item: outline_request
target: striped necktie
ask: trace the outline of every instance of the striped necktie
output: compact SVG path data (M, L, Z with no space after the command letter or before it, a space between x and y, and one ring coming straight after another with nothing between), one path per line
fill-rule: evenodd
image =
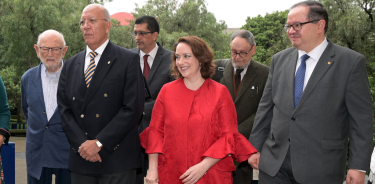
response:
M91 80L96 68L95 62L95 58L97 55L98 54L94 51L93 51L89 53L90 55L90 62L88 67L86 71L85 72L85 80L87 87L87 89L90 85Z
M306 64L306 60L311 56L309 56L306 54L304 54L301 58L301 63L299 67L295 76L295 80L294 97L294 109L297 106L300 98L302 96L304 83L305 78Z

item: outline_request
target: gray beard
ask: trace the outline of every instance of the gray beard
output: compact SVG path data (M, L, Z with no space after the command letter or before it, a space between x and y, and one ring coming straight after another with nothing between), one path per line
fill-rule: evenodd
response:
M251 61L249 61L249 63L244 65L241 67L236 66L234 62L232 60L231 64L232 63L233 68L238 69L245 69L249 67L247 66L249 66Z

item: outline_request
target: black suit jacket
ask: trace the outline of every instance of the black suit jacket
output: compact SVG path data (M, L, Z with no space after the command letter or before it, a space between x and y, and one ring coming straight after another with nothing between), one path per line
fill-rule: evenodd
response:
M71 145L69 167L72 172L84 175L96 175L120 172L140 167L140 142L137 129L137 124L141 116L143 110L144 96L144 87L142 75L139 66L134 63L139 63L139 55L134 52L115 45L109 42L104 51L97 66L89 88L86 87L84 76L85 50L69 59L64 66L60 78L58 89L58 106L60 113L63 127ZM103 161L93 163L85 160L78 154L78 147L87 140L98 139L104 146L99 153Z
M144 129L148 127L150 123L152 112L153 107L156 99L163 85L174 80L174 79L170 74L171 57L173 52L167 49L165 49L157 42L159 47L151 68L147 81L152 98L147 99L144 104L144 111L141 123L139 125L139 133L141 133ZM141 51L137 48L133 48L132 50L138 53ZM139 67L139 61L138 64Z

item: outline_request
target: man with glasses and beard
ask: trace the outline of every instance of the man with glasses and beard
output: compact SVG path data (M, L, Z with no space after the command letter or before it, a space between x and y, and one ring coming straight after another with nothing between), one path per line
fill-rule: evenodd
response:
M256 51L256 45L253 34L246 30L240 30L233 33L231 36L230 52L232 56L222 69L221 63L222 65L223 60L215 60L216 69L213 78L227 87L235 104L237 113L238 129L239 133L248 138L250 135L258 105L263 93L269 71L270 68L251 59ZM233 178L234 184L250 184L253 174L251 166L247 162L235 163L237 169L233 173ZM222 76L220 79L220 74L222 71Z
M28 184L51 184L53 173L55 176L55 183L67 184L71 183L70 174L68 167L69 151L70 145L62 127L59 113L57 107L57 101L56 97L59 78L64 64L63 58L68 48L65 44L64 38L62 34L54 30L47 30L39 35L37 43L34 47L37 55L41 62L38 66L30 69L21 77L22 109L26 119L27 123L26 156L27 170L27 178Z

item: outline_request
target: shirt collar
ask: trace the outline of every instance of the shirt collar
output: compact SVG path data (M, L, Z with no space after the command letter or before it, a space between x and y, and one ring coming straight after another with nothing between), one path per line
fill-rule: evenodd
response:
M309 57L317 61L319 61L320 58L324 51L328 45L328 42L326 38L325 38L321 44L316 47L307 55L311 56ZM299 54L298 58L300 59L304 54L308 54L304 51L300 50L298 50L298 54Z
M153 50L152 50L148 53L149 57L154 58L155 58L155 57L157 53L158 48L159 48L158 44L156 44L156 45ZM147 54L145 53L141 50L140 51L140 58L143 58L144 54L145 55Z
M109 39L107 39L102 45L95 50L95 51L98 55L102 55L104 51L104 50L108 44L109 43ZM86 48L86 52L87 50L86 55L86 57L89 57L89 53L92 51L87 45Z

